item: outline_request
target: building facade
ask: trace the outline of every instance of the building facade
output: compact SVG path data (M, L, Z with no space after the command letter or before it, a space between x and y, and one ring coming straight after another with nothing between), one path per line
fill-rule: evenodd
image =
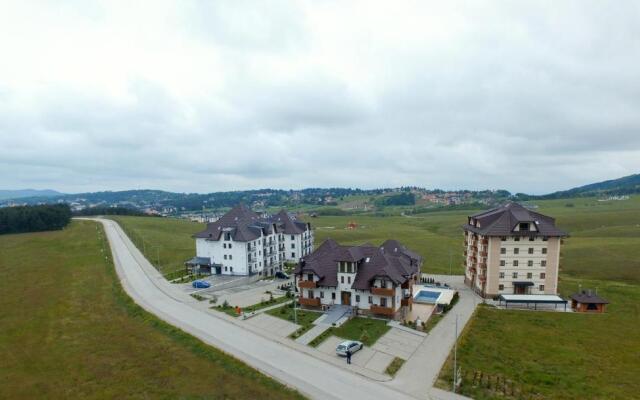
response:
M395 240L388 240L379 247L368 244L357 246L342 246L329 238L311 254L301 260L295 270L296 283L300 294L299 301L301 305L309 307L322 307L337 304L353 307L360 313L377 315L393 318L402 317L408 308L412 307L413 287L418 278L423 259Z
M310 224L295 220L284 210L273 216L259 215L243 205L238 205L216 221L208 224L206 229L194 235L196 242L196 258L201 259L208 259L213 273L228 275L256 275L269 276L282 269L285 262L297 262L305 255L310 254L313 250L313 232Z
M507 203L506 205L467 217L467 224L463 225L464 235L465 282L476 292L485 297L495 297L501 294L556 294L562 239L568 234L556 227L554 218L534 212L516 203Z

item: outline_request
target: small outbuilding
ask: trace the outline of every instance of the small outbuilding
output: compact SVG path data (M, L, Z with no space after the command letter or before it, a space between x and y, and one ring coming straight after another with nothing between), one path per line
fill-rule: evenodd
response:
M605 299L592 292L591 290L584 290L580 292L571 295L571 308L576 312L587 312L602 313L606 311L606 305L610 303Z

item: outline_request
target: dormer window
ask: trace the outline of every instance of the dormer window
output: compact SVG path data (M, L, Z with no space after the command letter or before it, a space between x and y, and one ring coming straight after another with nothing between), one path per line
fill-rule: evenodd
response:
M519 223L519 230L522 231L529 231L529 223L527 222L522 222L524 223Z

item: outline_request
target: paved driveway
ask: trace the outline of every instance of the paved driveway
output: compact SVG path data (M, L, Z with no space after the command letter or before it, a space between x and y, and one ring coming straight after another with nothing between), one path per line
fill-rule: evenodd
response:
M413 398L388 386L335 366L296 349L271 340L242 328L241 326L218 315L199 308L197 301L165 280L162 276L143 256L114 221L101 219L112 251L117 273L126 292L139 305L160 318L209 344L219 348L285 384L294 387L310 398L321 399L355 399L408 400ZM419 397L423 398L427 395L423 393Z
M243 323L254 326L259 329L270 333L278 337L286 337L297 330L300 326L288 321L263 313L262 313L243 321Z
M373 347L375 350L386 353L404 360L408 360L425 339L425 337L409 332L400 329L392 328L387 333L377 340Z

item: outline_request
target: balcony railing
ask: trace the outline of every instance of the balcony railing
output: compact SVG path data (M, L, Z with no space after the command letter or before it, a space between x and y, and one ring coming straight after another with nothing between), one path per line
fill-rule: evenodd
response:
M311 306L320 306L320 298L301 298L303 297L299 298L299 303L300 305Z
M375 314L386 315L391 316L394 314L394 310L390 307L386 307L375 305L371 305L370 307L370 311Z
M394 294L394 289L390 288L377 288L373 287L375 288L371 288L371 292L373 295L386 296L393 296Z
M299 281L298 282L298 287L301 288L316 288L317 286L316 282L315 281L307 280L301 280Z

